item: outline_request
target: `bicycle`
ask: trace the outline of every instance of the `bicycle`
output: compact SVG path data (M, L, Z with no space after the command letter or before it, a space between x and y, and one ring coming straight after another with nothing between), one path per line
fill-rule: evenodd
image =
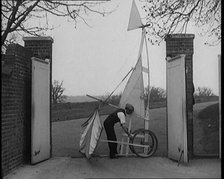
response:
M126 132L127 136L129 139L129 143L117 142L117 143L130 145L129 146L129 147L132 153L133 153L140 157L145 158L152 156L156 151L158 146L158 141L156 136L152 131L145 129L141 128L131 132Z
M126 143L118 141L104 140L99 140L103 142L108 142L122 144L128 145L132 153L133 153L140 157L144 158L152 156L156 151L158 146L158 141L156 136L152 131L142 128L141 128L132 132L127 130L126 132L124 129L124 132L128 135L125 137L128 137L128 143ZM103 104L106 102L97 98L87 95L88 96L92 98L96 99L102 103ZM108 104L112 106L114 105ZM99 106L98 109L100 108ZM115 105L114 107L116 107Z

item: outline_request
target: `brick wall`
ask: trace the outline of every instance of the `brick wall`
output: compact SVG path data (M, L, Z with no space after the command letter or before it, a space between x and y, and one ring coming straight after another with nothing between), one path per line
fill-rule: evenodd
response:
M25 163L30 163L31 159L31 78L31 57L35 57L43 59L48 58L51 62L52 58L52 47L53 39L50 37L24 37L25 47L23 47L17 44L10 45L6 52L6 55L2 55L2 80L1 101L2 103L1 108L1 132L1 136L2 147L1 158L2 156L1 164L2 176L6 175L11 171L21 165ZM50 65L50 74L52 74L52 62ZM51 83L51 76L50 78L50 85ZM52 144L52 138L51 141Z
M1 155L2 159L1 162L2 176L4 176L14 169L22 164L30 162L30 149L31 143L30 139L31 133L30 127L31 111L31 62L30 58L32 53L30 51L19 45L13 45L9 46L7 50L6 55L3 56L2 63L2 78L1 101L1 141L2 146Z
M188 144L188 148L189 158L193 158L193 95L192 97L193 89L193 62L194 44L193 46L194 35L192 34L170 34L165 37L166 44L166 56L173 57L174 57L180 54L185 54L186 78L186 99L187 105L186 103L187 113L187 130L188 134L187 138Z

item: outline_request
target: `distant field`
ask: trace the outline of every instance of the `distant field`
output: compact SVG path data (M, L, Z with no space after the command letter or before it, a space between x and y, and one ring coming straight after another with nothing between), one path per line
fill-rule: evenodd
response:
M96 100L87 96L67 96L65 100L66 104L68 102L73 103L77 103L88 102L92 102L96 101ZM99 97L98 95L97 98L101 99L100 95Z
M98 105L99 103L95 101L90 101L92 102L84 102L74 103L66 102L68 103L63 103L52 105L52 121L60 121L77 119L84 118L88 117L94 110ZM196 103L206 102L213 101L218 101L218 97L216 96L212 97L195 98ZM161 101L163 102L154 102L150 103L150 109L160 108L162 107L166 107L166 101ZM101 108L100 115L106 115L110 113L116 109L114 108L109 106L105 106Z
M60 121L77 119L84 118L88 117L94 110L94 109L98 107L98 102L84 102L82 103L65 103L57 104L52 106L52 121ZM100 115L104 115L108 114L114 110L116 110L115 109L109 106L106 106L101 108Z
M96 100L87 96L67 96L65 100L65 103L76 103L91 102L95 102ZM196 97L195 101L198 102L205 102L218 100L218 98L219 97L215 96L210 97L212 96L208 97ZM101 96L94 96L99 99L103 99L105 97Z

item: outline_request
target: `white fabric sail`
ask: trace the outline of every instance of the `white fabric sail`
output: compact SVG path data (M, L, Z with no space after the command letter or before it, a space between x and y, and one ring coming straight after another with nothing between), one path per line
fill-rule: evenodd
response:
M130 31L128 30L133 30L138 28L142 26L142 23L138 10L134 0L133 0L132 5L132 6L130 14L128 28L127 30Z
M122 108L124 108L127 103L129 103L133 105L135 109L134 108L134 113L143 118L145 118L145 111L144 92L143 72L145 69L142 65L142 52L145 34L145 31L143 31L142 34L139 51L138 58L138 60L134 69L126 85L121 97L119 106Z
M139 116L144 117L145 112L144 95L144 86L143 82L142 65L142 61L141 56L140 56L136 65L128 81L122 94L120 102L120 106L121 108L125 108L125 105L128 103L133 105L134 107L134 113L138 115Z
M82 124L82 130L80 140L80 152L84 154L87 158L90 158L94 151L96 147L101 134L103 128L101 123L98 110L95 110L93 114L90 116L86 122Z

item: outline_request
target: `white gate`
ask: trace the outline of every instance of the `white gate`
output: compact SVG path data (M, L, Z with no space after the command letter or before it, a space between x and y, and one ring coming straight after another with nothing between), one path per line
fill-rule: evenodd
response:
M50 158L50 102L50 64L47 62L43 61L43 60L32 57L32 90L31 92L32 96L31 115L31 163L34 164Z
M167 76L166 74L167 80L167 122L168 150L168 158L184 162L188 162L187 137L187 130L186 97L186 92L185 69L185 55L180 55L173 58L167 58L166 67L167 65Z

